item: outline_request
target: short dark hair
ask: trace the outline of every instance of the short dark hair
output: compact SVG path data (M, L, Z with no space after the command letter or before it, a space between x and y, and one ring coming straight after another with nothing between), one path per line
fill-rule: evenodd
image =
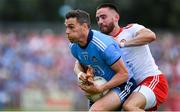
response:
M118 9L114 4L110 3L104 3L100 5L99 5L96 10L100 9L101 8L107 8L107 7L115 11L119 14L119 10Z
M82 10L78 9L74 10L69 11L66 15L65 14L66 19L73 18L77 18L77 20L80 24L87 23L88 27L90 27L91 21L90 22L90 17L89 13L86 12Z

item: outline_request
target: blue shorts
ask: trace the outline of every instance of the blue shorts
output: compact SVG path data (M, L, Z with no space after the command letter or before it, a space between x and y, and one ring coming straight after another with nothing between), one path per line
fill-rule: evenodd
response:
M119 97L121 101L121 103L125 103L124 102L127 98L132 92L133 91L134 91L137 86L136 82L132 77L130 80L124 83L117 87L113 88L112 87L112 91L116 93Z
M133 91L134 91L137 86L136 81L132 78L130 79L128 79L130 80L126 82L117 87L111 89L112 91L116 93L119 97L121 101L121 106L124 102ZM89 107L94 103L90 101L89 103Z

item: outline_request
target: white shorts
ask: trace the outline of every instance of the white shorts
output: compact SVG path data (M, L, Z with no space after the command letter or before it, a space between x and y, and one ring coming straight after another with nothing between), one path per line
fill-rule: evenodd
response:
M149 87L142 85L138 86L133 92L139 92L145 96L146 100L146 104L144 109L146 110L155 106L156 104L156 97L154 93Z
M157 110L160 105L161 104L166 101L166 100L168 96L168 83L164 75L162 74L158 74L160 75L150 76L148 77L139 84L139 86L132 92L139 92L141 93L145 96L146 100L145 110Z

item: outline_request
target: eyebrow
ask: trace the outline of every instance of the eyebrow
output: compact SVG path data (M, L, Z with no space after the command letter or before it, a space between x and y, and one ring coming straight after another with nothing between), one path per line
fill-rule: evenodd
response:
M67 27L67 25L70 26L74 26L74 24L70 23L71 24L66 24L66 22L64 23Z
M101 17L106 16L106 14L102 14L98 16L95 17L97 18Z

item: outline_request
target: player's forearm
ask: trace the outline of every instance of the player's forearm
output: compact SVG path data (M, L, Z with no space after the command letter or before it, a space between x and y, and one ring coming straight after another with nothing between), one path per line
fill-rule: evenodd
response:
M155 40L156 39L156 35L154 34L155 33L148 29L142 29L142 30L137 33L137 34L133 39L126 42L124 44L125 47L138 46L147 44Z
M78 61L75 62L74 71L77 76L80 72L84 72L84 70L82 66L80 65Z
M103 88L103 91L107 90L120 85L125 82L128 78L128 71L122 59L120 59L110 67L115 71L115 74L110 81L109 81L105 84L104 84L102 88Z
M121 73L122 74L118 73L112 78L112 79L102 86L102 91L106 91L107 90L118 86L122 84L128 80L128 72L124 72L123 74Z

